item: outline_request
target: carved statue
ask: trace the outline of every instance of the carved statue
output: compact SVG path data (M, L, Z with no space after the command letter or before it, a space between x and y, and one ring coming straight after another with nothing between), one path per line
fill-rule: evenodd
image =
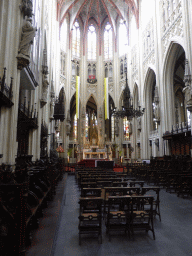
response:
M156 103L155 105L154 112L154 116L156 121L160 121L160 110L159 103Z
M50 119L53 120L54 118L53 114L54 115L55 98L55 95L54 90L53 81L52 79L51 86L51 90L50 95L51 99L50 106Z
M100 115L99 113L99 118L102 119L103 117L102 108L100 107L99 111Z
M71 121L70 114L70 110L68 110L67 118L66 131L66 132L69 137L71 130Z
M140 130L141 130L141 117L138 117L137 120L137 129Z
M47 103L48 88L49 83L47 79L47 75L45 73L43 76L43 82L42 86L43 84L42 91L42 101L46 103Z
M117 137L119 136L119 121L117 117L115 120L115 123L114 132Z
M21 41L20 41L18 53L19 53L17 57L20 57L25 58L29 60L30 56L30 47L32 43L33 45L33 40L35 36L35 32L37 31L37 28L32 26L32 19L30 18L29 17L26 21L26 22L22 28L22 30Z
M153 120L157 122L161 121L160 120L160 112L159 99L158 88L156 85L155 89L154 102L154 118Z
M85 118L85 107L83 105L82 112L82 118Z
M50 106L50 119L53 120L54 119L54 115L53 117L54 113L54 109L55 103L54 101L51 101Z

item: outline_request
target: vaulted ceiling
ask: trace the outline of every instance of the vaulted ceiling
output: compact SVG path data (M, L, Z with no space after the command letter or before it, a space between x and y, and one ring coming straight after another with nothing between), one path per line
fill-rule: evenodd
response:
M58 0L57 12L58 10L58 19L61 25L67 15L69 16L70 24L70 30L72 29L74 22L78 19L82 24L85 32L87 28L89 21L92 20L94 21L100 31L103 24L107 19L112 24L113 30L116 36L116 22L119 17L124 20L125 20L128 25L128 18L131 11L135 16L138 27L139 25L138 23L139 19L139 0Z

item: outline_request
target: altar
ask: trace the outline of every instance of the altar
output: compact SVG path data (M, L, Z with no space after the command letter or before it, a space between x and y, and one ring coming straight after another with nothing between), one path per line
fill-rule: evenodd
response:
M103 134L102 136L101 130L99 134L98 131L96 116L95 112L94 111L89 113L90 119L90 126L88 126L88 130L86 134L85 132L82 137L83 137L82 142L83 140L83 145L81 150L82 156L81 160L82 159L104 159L108 159L108 160L112 158L112 154L110 148L105 146L104 141Z
M108 152L107 154L107 150L106 148L102 148L102 149L97 146L90 146L90 148L86 149L88 148L83 149L83 159L107 159L109 156Z

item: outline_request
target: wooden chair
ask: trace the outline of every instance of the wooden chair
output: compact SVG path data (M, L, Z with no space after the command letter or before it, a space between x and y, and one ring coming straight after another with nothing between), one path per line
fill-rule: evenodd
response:
M96 188L97 187L97 183L95 182L82 182L81 184L81 188Z
M96 197L101 197L101 188L82 188L81 191L81 197L93 197L91 198Z
M157 216L159 216L159 220L161 221L160 206L160 199L159 195L160 191L160 187L143 187L141 193L142 195L146 195L147 192L152 191L153 193L153 190L156 194L156 195L153 201L153 216L159 215Z
M135 187L136 184L140 186L141 187L143 187L145 182L143 181L129 181L130 188L131 187Z
M97 235L98 239L98 242L102 243L102 205L103 199L99 198L80 198L79 204L80 204L79 224L78 228L79 230L79 245L81 245L81 236L85 234L92 235Z
M140 195L140 188L138 187L104 187L104 213L108 212L107 211L108 205L108 200L109 196L121 196L134 195L132 194L136 195Z
M113 182L112 184L112 181L97 181L97 187L100 188L108 187L112 186Z
M155 241L155 235L153 223L153 196L132 196L131 199L129 206L131 213L131 217L130 228L133 235L135 230L145 230L147 233L150 229L151 230L153 234L153 238Z
M114 232L115 232L116 235L118 231L120 232L124 232L124 234L127 234L127 230L129 234L130 237L130 226L129 228L130 222L130 213L128 209L128 200L129 196L110 196L108 199L108 209L106 223L106 232L109 236L109 242L111 239L111 233Z
M126 181L123 181L119 182L113 182L113 187L127 187L127 182Z

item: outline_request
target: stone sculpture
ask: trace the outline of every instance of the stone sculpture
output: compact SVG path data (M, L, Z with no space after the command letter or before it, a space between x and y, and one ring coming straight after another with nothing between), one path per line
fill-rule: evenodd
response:
M33 40L35 36L35 34L37 30L37 28L32 26L32 19L30 18L28 18L22 28L22 32L21 39L19 46L18 54L17 58L18 60L18 69L22 69L29 64L30 60L30 48L32 43L33 45Z

